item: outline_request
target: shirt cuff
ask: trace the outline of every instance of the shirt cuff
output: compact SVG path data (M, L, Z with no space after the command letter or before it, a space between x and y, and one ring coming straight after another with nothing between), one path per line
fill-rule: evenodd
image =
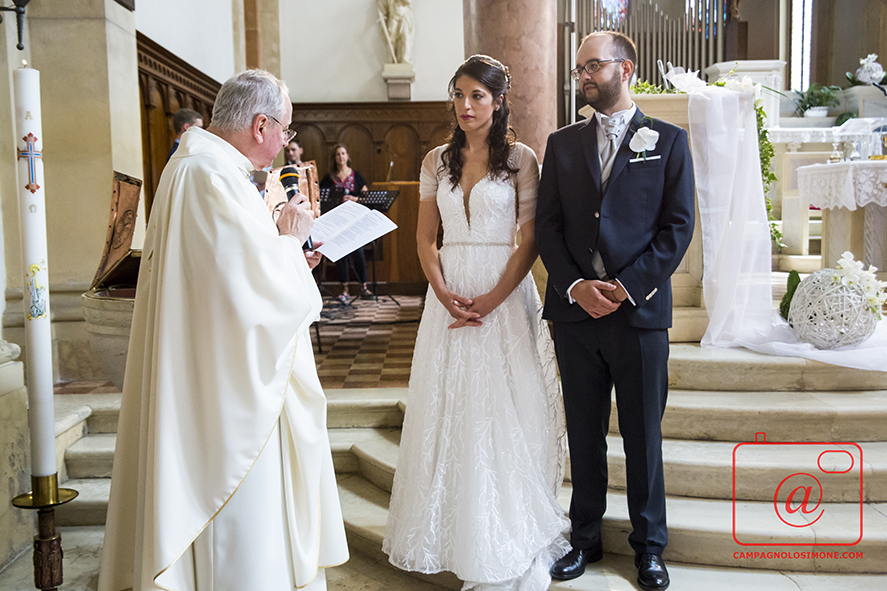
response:
M622 288L625 292L627 297L627 299L632 305L636 307L636 303L635 302L628 291L618 278L614 279Z
M575 285L585 280L585 279L581 278L574 281L568 288L566 293L566 297L567 301L571 304L575 304L575 299L571 295L571 291Z

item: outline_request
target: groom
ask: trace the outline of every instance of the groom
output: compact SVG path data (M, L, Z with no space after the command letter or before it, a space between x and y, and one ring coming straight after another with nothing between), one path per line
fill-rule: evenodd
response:
M667 543L667 535L660 424L667 397L668 330L672 321L671 277L690 243L694 226L694 181L686 131L670 124L645 117L630 100L629 85L638 59L633 41L622 33L596 32L583 39L572 74L596 114L590 119L558 130L548 138L539 190L535 226L538 249L549 274L543 317L554 322L554 339L562 380L571 460L573 492L570 511L573 550L551 568L553 578L565 580L582 576L586 564L602 558L601 529L607 494L607 437L612 389L615 383L619 427L625 452L628 508L633 531L629 534L641 590L665 590L670 581L661 555Z

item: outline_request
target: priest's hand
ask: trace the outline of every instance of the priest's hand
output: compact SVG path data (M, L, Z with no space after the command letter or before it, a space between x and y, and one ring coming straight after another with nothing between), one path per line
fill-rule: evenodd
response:
M280 235L290 235L297 239L300 243L304 243L308 238L314 222L314 214L311 210L309 200L305 196L297 195L284 206L276 222Z
M323 242L314 242L313 245L315 250L309 251L305 251L306 258L309 268L313 270L319 264L321 260L323 255L316 250L318 247L322 246Z
M608 295L616 289L615 285L597 280L585 280L576 284L572 289L570 294L575 301L590 315L594 318L600 318L613 312L619 308L620 304L611 300Z

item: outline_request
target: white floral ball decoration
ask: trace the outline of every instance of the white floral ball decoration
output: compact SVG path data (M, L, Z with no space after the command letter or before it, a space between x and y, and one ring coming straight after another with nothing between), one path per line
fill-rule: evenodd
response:
M824 269L814 273L804 279L797 288L791 301L788 320L798 337L820 349L828 349L859 344L871 336L881 318L881 308L887 298L884 289L887 283L877 281L874 272L877 268L871 267L864 271L862 263L853 259L852 253L846 251L835 269Z

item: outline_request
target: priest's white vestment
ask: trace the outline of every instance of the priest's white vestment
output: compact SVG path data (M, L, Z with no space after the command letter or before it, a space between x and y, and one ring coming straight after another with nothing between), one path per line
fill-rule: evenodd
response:
M212 133L191 127L163 172L151 213L142 259L124 384L99 585L99 590L274 591L324 583L321 568L346 562L348 553L326 426L326 401L318 378L308 329L321 310L321 299L298 240L280 234L249 176L253 164L235 147Z

